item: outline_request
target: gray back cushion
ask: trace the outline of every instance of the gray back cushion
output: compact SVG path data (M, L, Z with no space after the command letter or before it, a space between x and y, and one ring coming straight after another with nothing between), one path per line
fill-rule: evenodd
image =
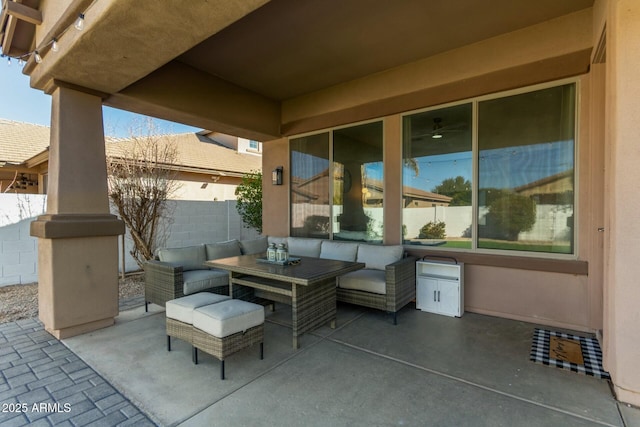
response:
M266 252L268 245L267 237L265 236L259 238L251 240L244 240L240 241L240 247L243 254L258 254Z
M277 245L281 243L288 245L288 237L268 236L268 242L269 244L273 243Z
M206 251L204 245L199 245L195 246L191 246L180 248L163 248L158 250L158 258L160 261L170 263L175 266L182 266L184 271L196 270L201 269L206 269L204 263L206 260Z
M230 257L237 256L241 255L241 249L238 240L233 239L229 241L221 242L210 244L206 244L206 254L207 260L211 260Z
M322 242L320 256L320 258L353 262L355 262L358 248L358 243L327 241L327 240Z
M384 246L362 244L358 246L357 262L361 262L366 264L366 268L370 269L385 270L386 265L396 262L402 259L403 253L403 246L400 245Z
M320 239L306 238L288 237L288 250L290 255L304 256L309 257L313 257L318 258L320 255L322 240Z

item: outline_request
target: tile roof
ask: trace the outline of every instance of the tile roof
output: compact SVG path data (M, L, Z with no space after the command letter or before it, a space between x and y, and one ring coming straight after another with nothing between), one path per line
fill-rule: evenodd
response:
M177 158L174 166L179 169L185 169L204 172L213 171L222 171L234 174L242 174L255 170L261 170L262 160L260 156L239 153L205 136L194 133L179 134L158 136L158 143L163 144L168 144L174 141L177 148ZM14 163L19 164L42 152L48 148L50 135L49 127L15 121L0 119L0 162ZM106 137L106 149L107 155L114 156L128 152L127 148L133 143L132 139L122 139Z
M0 119L0 162L14 163L19 164L47 149L49 145L50 133L50 127L3 119Z
M258 156L238 153L234 150L216 142L210 138L194 133L183 133L185 134L163 135L158 138L158 144L168 144L175 143L177 150L177 156L174 166L181 168L204 170L226 171L233 173L243 174L255 170L262 170L262 158ZM132 152L130 148L133 143L132 139L118 139L106 144L107 155L115 157L122 156L122 153Z

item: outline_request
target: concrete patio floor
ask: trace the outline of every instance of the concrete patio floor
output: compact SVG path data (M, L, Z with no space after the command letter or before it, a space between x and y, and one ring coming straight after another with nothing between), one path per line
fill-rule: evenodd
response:
M226 364L227 380L219 380L219 360L200 352L200 365L192 365L189 344L174 339L171 353L166 351L165 318L163 309L151 304L149 314L141 307L120 313L115 326L62 341L65 345L110 383L152 420L162 426L241 426L264 425L296 426L307 425L354 426L393 425L472 426L640 426L640 411L615 401L607 381L533 363L529 359L532 334L536 325L469 313L458 319L425 313L408 306L400 313L396 327L384 313L343 305L338 305L338 327L334 330L326 326L302 337L300 350L292 349L289 307L278 304L275 312L266 312L264 360L260 360L258 346L247 349L228 358Z

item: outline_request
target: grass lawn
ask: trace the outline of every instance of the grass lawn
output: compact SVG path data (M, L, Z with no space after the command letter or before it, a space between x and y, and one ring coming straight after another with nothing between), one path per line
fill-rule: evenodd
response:
M558 245L544 244L528 242L516 242L495 240L481 239L479 243L479 249L490 249L501 250L520 251L539 252L552 253L571 254L571 248L569 244ZM433 247L438 249L442 248L471 249L471 242L467 240L455 240L453 241L447 241L445 244Z

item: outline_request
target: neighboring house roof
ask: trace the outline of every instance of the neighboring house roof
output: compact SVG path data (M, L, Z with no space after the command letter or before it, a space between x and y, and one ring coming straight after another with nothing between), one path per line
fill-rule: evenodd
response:
M548 192L550 184L556 190L560 190L564 191L562 184L562 180L568 180L572 182L574 172L573 168L568 170L549 176L540 179L515 188L513 189L517 193L528 191L538 190ZM566 188L573 188L573 185L570 185Z
M177 170L200 173L216 173L220 175L241 176L251 171L261 170L262 162L259 156L238 153L234 150L219 143L208 137L194 133L183 133L185 134L161 135L157 136L159 144L168 144L175 142L177 153L176 161L170 167ZM0 168L5 164L20 165L48 150L49 145L50 131L49 127L45 126L0 119ZM131 139L122 139L106 137L105 151L108 156L119 157L131 152L128 148L135 142Z
M0 119L0 167L3 163L16 164L20 164L48 149L50 137L50 127L2 119Z
M291 177L292 184L293 202L298 203L302 202L324 204L328 202L329 171L326 169L319 173L308 178L304 179L297 177ZM447 204L451 203L452 197L430 192L407 186L403 186L403 191L404 197L410 197L414 200L418 200L432 202L437 202ZM371 198L381 199L383 194L383 181L375 179L368 178L365 183L364 187L372 192ZM321 199L320 195L324 196Z

